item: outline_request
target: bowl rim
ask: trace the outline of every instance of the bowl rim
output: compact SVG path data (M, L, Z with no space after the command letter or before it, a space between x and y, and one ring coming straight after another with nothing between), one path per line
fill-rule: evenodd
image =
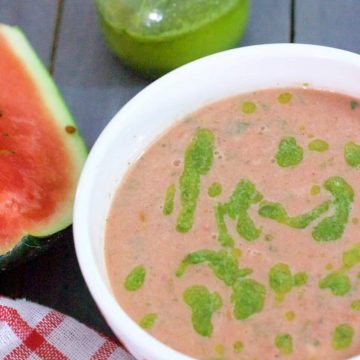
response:
M149 359L193 360L193 358L178 352L161 342L141 328L135 321L131 319L117 302L100 275L91 246L90 238L84 235L83 229L88 225L88 221L82 211L92 193L88 183L88 179L96 175L96 167L103 151L108 145L109 140L118 128L119 118L126 117L128 109L136 105L139 99L149 95L153 89L160 86L164 83L173 82L178 78L185 75L189 70L195 67L201 67L212 62L220 62L229 57L261 54L265 58L274 53L278 57L285 56L305 56L309 58L317 57L338 60L342 63L356 64L360 67L360 55L344 50L325 46L305 44L276 43L272 44L253 45L234 49L207 56L182 66L158 79L146 87L131 99L118 111L101 132L91 150L83 168L76 191L73 216L73 229L76 254L82 274L93 298L101 311L110 327L114 330L115 317L117 322L122 324L122 335L114 334L121 340L128 336L142 352L151 354ZM360 360L360 355L353 358Z

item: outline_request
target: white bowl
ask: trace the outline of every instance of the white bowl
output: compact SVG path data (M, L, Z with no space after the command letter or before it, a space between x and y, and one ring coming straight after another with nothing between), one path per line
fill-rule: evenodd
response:
M320 46L292 44L273 44L247 47L231 50L201 59L177 69L153 83L142 91L120 110L104 130L91 151L82 173L76 196L74 214L74 231L76 251L83 275L93 297L109 325L117 336L138 360L190 360L191 358L177 352L155 339L137 325L122 309L113 296L107 277L104 256L104 233L105 219L115 190L128 168L153 141L176 121L186 114L214 101L240 93L266 88L283 87L300 87L307 82L311 88L325 89L348 94L360 99L360 56L349 52Z

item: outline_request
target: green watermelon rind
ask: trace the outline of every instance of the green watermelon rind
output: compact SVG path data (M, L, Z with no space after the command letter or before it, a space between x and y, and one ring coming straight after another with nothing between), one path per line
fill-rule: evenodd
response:
M80 134L77 126L64 101L58 89L47 70L22 31L17 27L0 24L0 33L7 41L13 52L26 69L28 74L33 80L38 90L44 105L48 110L50 115L54 120L59 129L59 137L63 133L63 139L66 146L72 159L74 167L73 181L74 183L74 191L66 206L64 206L52 216L52 221L35 231L30 231L31 234L24 233L23 238L17 243L13 249L0 256L0 270L8 266L11 262L16 262L21 258L31 257L34 252L38 252L41 248L45 248L51 242L51 238L55 234L56 239L58 236L58 232L67 228L72 222L72 212L76 186L80 173L88 152L85 144ZM77 130L74 134L68 134L65 130L65 126L74 126Z

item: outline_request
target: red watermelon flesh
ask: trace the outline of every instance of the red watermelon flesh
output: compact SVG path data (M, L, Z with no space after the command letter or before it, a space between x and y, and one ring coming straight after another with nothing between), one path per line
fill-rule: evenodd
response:
M25 235L46 236L60 230L71 222L71 211L77 180L87 152L69 113L64 110L64 105L60 96L47 74L22 34L18 29L0 25L0 221L0 255L7 252L20 242ZM29 55L35 63L31 69L26 59Z

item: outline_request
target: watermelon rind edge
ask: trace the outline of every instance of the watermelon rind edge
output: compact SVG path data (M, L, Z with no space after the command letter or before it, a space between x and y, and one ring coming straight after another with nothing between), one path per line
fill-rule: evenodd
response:
M29 76L32 78L39 92L41 99L60 130L64 131L63 139L68 152L73 160L74 169L74 173L71 177L74 184L73 198L69 198L67 206L62 208L60 212L54 214L54 221L43 227L35 232L31 231L31 234L24 234L23 238L9 251L0 256L0 271L6 269L14 262L22 262L20 258L24 258L33 257L34 253L45 249L56 239L61 237L58 233L71 225L72 221L72 214L76 185L80 176L81 170L88 154L88 150L75 121L68 109L58 88L43 63L34 50L23 32L20 28L0 23L0 35L4 36L13 52L25 67ZM70 135L65 132L65 127L70 125L76 128L76 132Z

